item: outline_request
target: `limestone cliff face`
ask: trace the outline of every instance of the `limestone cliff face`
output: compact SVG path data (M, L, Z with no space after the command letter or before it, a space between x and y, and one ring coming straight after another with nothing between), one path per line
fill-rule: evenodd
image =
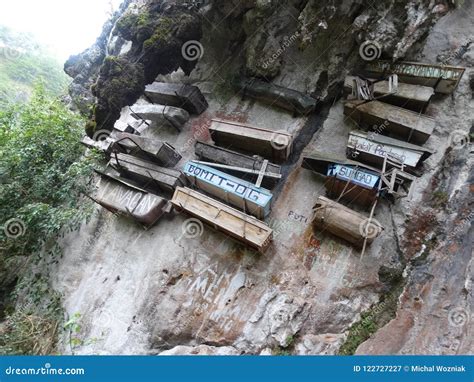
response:
M454 145L453 134L466 136L471 128L474 109L469 82L474 63L473 25L474 7L471 2L428 1L384 1L369 5L364 1L335 0L328 2L299 0L289 1L215 1L195 3L133 1L125 5L94 47L67 62L66 69L75 79L70 92L85 105L95 104L95 128L110 127L116 118L131 118L123 106L134 104L145 85L155 79L198 84L209 102L209 109L201 116L191 118L181 133L159 126L147 130L146 135L170 142L183 156L181 164L193 157L194 140L207 140L206 126L210 118L218 116L291 132L296 136L295 153L284 167L284 178L275 193L276 200L267 222L275 229L273 245L264 256L255 256L225 236L205 227L199 236L190 238L182 233L187 216L171 214L146 232L127 219L119 218L98 208L93 220L64 241L65 256L54 273L54 286L64 294L66 311L82 313L85 339L95 338L74 350L79 353L208 354L272 353L333 354L342 351L365 353L423 353L446 354L473 352L471 311L472 305L472 149L468 143ZM303 148L344 155L349 131L355 126L344 117L340 95L344 76L365 64L360 47L368 40L381 57L466 66L467 71L453 96L435 96L427 112L436 120L436 129L425 146L434 150L415 186L414 197L395 202L381 201L374 216L386 228L364 255L342 241L328 235L313 236L310 225L311 207L324 191L323 180L299 166ZM243 74L258 77L311 95L321 100L317 114L295 118L285 111L241 98L231 86L232 79ZM201 50L197 60L183 59L182 47L187 40L199 40ZM368 340L358 328L375 324L379 329ZM174 20L163 35L159 31L168 18ZM142 58L146 45L154 54ZM94 83L93 94L87 88Z

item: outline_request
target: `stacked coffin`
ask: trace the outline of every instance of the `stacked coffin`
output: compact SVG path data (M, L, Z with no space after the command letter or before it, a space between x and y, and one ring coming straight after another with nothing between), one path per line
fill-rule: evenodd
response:
M313 223L316 228L328 231L347 240L358 247L368 245L384 229L371 218L378 196L387 193L395 197L410 196L415 176L421 176L422 163L433 153L430 149L423 147L435 129L436 124L434 119L424 114L434 93L451 94L457 86L465 68L422 64L407 62L393 63L386 61L376 61L369 63L362 77L348 76L345 80L344 87L346 94L350 94L344 106L344 114L354 121L359 129L350 132L347 147L347 159L318 152L306 152L303 156L302 167L326 177L327 196L338 201L320 197L314 209ZM366 208L372 205L372 210L369 219L337 202L340 200L356 203ZM373 232L367 235L367 228Z
M137 120L130 123L119 120L115 123L113 131L109 133L105 132L93 138L85 137L81 143L107 153L110 161L105 171L97 171L101 176L96 192L92 198L101 205L111 211L129 216L135 220L148 226L152 225L166 212L170 212L172 205L169 201L176 188L187 186L187 179L180 170L174 168L182 157L169 143L143 136L143 132L149 127L151 122L167 123L179 129L189 118L189 113L200 114L207 108L207 102L197 87L178 84L154 83L147 87L145 95L153 104L137 104L131 110L131 115Z
M227 120L213 119L209 129L214 144L197 141L195 145L195 153L198 160L188 161L184 166L183 171L190 185L202 192L198 192L187 188L177 188L172 201L174 206L200 219L216 228L242 241L247 245L261 252L267 248L272 236L272 230L258 219L263 219L270 213L273 196L270 190L262 186L273 188L281 177L281 167L273 162L282 163L290 157L294 136L283 130L277 131Z

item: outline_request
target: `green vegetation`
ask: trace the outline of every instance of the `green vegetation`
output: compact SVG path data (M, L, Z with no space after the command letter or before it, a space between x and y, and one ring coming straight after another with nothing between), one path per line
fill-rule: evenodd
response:
M353 355L360 344L364 342L380 328L387 324L395 316L397 308L398 298L403 289L403 280L400 278L389 293L384 294L379 302L366 311L361 314L361 319L350 327L348 336L346 340L339 350L338 355Z
M291 335L290 335L286 338L285 345L283 346L277 346L272 349L272 355L279 356L287 356L292 354L294 350L295 344L295 336Z
M433 206L435 209L444 208L446 207L449 201L449 196L447 192L440 190L436 190L438 191L433 192L432 197Z
M81 223L92 211L92 203L80 200L81 194L87 192L92 167L98 159L98 155L83 156L84 150L80 143L84 121L57 99L48 95L42 84L37 84L28 102L10 104L0 111L0 174L2 185L0 192L0 214L3 228L0 232L0 296L3 302L0 312L0 318L5 318L4 327L0 342L0 354L45 354L54 351L54 339L62 318L60 298L52 289L45 271L61 254L57 241L60 236L78 228Z
M34 83L39 80L43 80L45 84L45 91L53 95L59 95L64 93L70 80L68 76L63 72L62 65L56 60L43 48L38 45L30 35L14 33L6 27L0 26L0 108L5 106L7 102L23 101L27 99L31 93Z

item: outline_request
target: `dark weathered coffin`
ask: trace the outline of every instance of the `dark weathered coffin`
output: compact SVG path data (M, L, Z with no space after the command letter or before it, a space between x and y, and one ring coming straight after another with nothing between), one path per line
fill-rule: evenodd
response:
M390 61L380 60L368 62L364 72L367 77L376 77L385 76L391 74L397 74L401 82L433 87L436 93L450 94L456 89L466 68L444 65L437 65L412 62L398 62L394 63Z
M266 189L257 186L239 178L233 176L221 171L193 161L189 161L185 165L183 170L190 183L202 190L225 201L229 204L239 208L250 214L262 219L270 213L272 198L272 194Z
M101 174L101 178L97 192L93 199L99 204L111 211L128 216L141 223L148 225L152 225L166 212L168 201L165 199L137 187L123 179L111 175Z
M344 114L350 117L360 125L366 126L377 131L379 133L386 135L392 135L409 142L413 142L417 144L424 144L433 133L436 123L434 119L409 110L378 101L371 101L369 102L358 100L346 101L344 105Z
M381 101L418 112L424 112L429 103L434 91L432 87L403 83L399 82L396 93L392 94L389 90L389 81L379 81L374 84L374 93L375 97L382 97ZM346 76L344 84L344 89L347 95L352 92L354 76Z
M118 153L111 156L110 165L115 169L123 176L127 177L140 183L143 188L159 190L172 191L178 186L182 186L186 185L186 178L180 171L173 169L161 167L155 164L127 154Z
M359 161L373 165L380 169L382 167L386 153L389 160L403 164L405 171L418 175L417 169L425 159L426 159L432 154L432 150L378 134L368 133L356 130L350 132L347 147L347 154L348 158L353 158ZM390 164L387 169L391 167Z
M302 167L313 171L326 177L325 186L328 196L333 199L341 197L342 200L356 203L365 207L371 206L377 197L378 187L380 180L380 171L374 168L355 161L334 155L317 152L307 153L303 153ZM334 174L328 175L336 165L344 166L356 170L352 173L353 179L339 177ZM366 178L371 177L365 184L357 179L359 178L366 179ZM358 177L359 173L362 177ZM346 183L349 179L349 184Z
M313 221L312 219L313 228L322 232L327 231L351 243L360 249L363 245L364 241L367 237L367 244L369 244L380 234L383 229L375 219L369 222L369 218L340 204L325 197L319 196L313 210Z
M241 153L199 141L195 142L195 153L197 157L203 160L244 169L248 169L258 171L262 168L263 162L263 158L256 156L252 157ZM266 172L276 175L273 177L264 177L262 184L266 185L267 184L273 186L278 181L278 177L281 173L281 167L268 161ZM258 178L258 174L252 174L234 169L236 170L224 170L224 171L235 174L243 179L254 182Z
M155 162L165 167L173 167L179 162L182 157L174 148L174 147L167 143L156 139L144 137L126 133L113 132L111 136L119 146L120 146L130 152L129 153L147 160Z
M244 79L235 83L241 91L243 96L247 96L273 106L277 106L297 114L306 115L313 111L315 109L317 100L312 97L304 94L298 91L269 83L256 79Z
M283 130L275 131L235 122L217 119L213 119L209 130L212 138L217 145L229 149L238 149L251 154L258 154L275 162L280 163L286 160L291 153L293 141L293 136L289 133Z
M159 82L155 82L145 87L145 95L151 102L166 105L178 107L184 109L192 114L200 114L206 110L208 106L208 103L198 87L189 85Z
M175 208L180 211L184 211L208 224L212 227L238 240L264 254L272 239L273 230L262 222L255 218L189 188L178 187L175 192L171 201Z

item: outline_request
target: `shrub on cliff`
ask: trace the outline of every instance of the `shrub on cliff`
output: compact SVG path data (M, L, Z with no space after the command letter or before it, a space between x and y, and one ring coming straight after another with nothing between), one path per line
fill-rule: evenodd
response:
M0 214L2 218L0 234L0 320L6 313L7 317L4 328L7 332L0 343L0 353L24 354L29 345L24 341L33 341L33 333L21 333L22 328L37 327L23 320L34 319L48 324L48 333L53 332L54 321L61 318L60 304L57 297L40 273L30 272L33 264L40 264L46 252L51 252L51 259L59 254L56 244L59 233L77 228L91 209L91 203L77 203L81 193L87 191L89 178L96 156L83 157L84 149L79 142L82 135L83 120L58 100L47 95L42 86L37 86L29 102L10 105L0 112L0 174L2 185L0 189ZM52 348L50 342L39 345L36 351L32 346L30 352L44 352ZM10 294L15 289L15 307L10 302ZM44 332L38 328L38 338L44 337Z

